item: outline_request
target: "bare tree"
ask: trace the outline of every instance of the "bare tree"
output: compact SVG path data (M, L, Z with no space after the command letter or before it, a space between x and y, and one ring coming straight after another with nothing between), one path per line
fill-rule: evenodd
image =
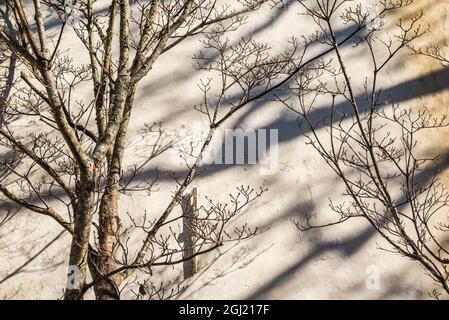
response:
M438 156L424 156L418 151L422 130L437 129L449 125L446 116L436 117L422 109L404 109L391 97L384 95L379 84L382 72L399 52L425 33L420 24L422 13L397 22L388 33L383 19L371 24L357 40L356 45L363 46L372 69L367 72L363 92L356 93L357 82L351 76L349 63L337 41L335 33L337 23L354 24L366 23L371 12L363 5L353 5L348 1L318 1L300 2L308 15L313 18L319 28L318 36L322 45L333 48L332 58L316 63L297 76L287 90L287 95L278 95L278 100L298 114L301 126L307 133L308 142L341 180L345 188L346 202L337 204L331 200L330 209L339 216L335 221L321 225L314 224L312 214L308 214L306 221L295 222L299 230L331 226L357 217L365 219L389 245L381 249L399 254L420 264L445 293L449 293L449 249L444 239L449 229L447 221L448 193L438 178ZM439 48L433 47L414 51L435 58L443 63L447 62ZM381 11L386 13L392 8L411 4L411 1L381 1ZM317 105L326 100L330 106L324 110ZM430 294L437 298L442 294L436 290Z
M250 37L231 42L226 36L245 23L247 16L268 4L268 0L237 0L222 4L213 0L161 0L145 1L111 0L106 14L101 11L101 3L91 0L59 1L35 0L27 6L20 0L5 0L2 10L0 41L6 58L19 64L20 76L10 77L13 89L2 102L4 120L0 129L1 147L7 151L0 159L0 190L4 198L31 212L51 217L73 236L69 256L69 267L79 271L79 286L65 290L65 299L81 299L89 289L93 288L98 299L118 299L124 286L135 281L127 280L136 269L151 275L154 268L173 265L214 250L225 242L246 239L256 232L245 225L228 230L229 221L264 192L240 186L226 205L211 199L193 214L194 249L194 255L187 256L174 231L187 213L177 216L173 214L198 172L205 152L218 128L242 108L290 85L316 69L313 64L362 33L377 16L367 17L340 39L332 38L332 45L317 54L310 53L311 46L324 41L317 35L292 38L289 49L277 55L271 54L269 45L255 41ZM162 152L170 148L172 142L158 125L149 125L142 133L156 132L158 137L148 158L125 175L122 166L131 113L139 83L149 75L158 58L190 37L200 37L205 48L195 55L201 69L209 71L216 81L204 80L199 84L204 101L195 107L205 118L210 128L198 147L186 156L187 173L178 184L172 199L158 216L136 215L129 216L130 225L124 225L125 215L119 204L120 193L153 192L155 181L136 182L144 167ZM136 292L137 298L150 297L169 298L180 291L145 280ZM70 28L75 32L90 57L87 63L61 47L62 40ZM14 131L15 122L24 118L38 120L45 125L39 131L25 137ZM144 238L138 249L129 247L131 230L140 230ZM56 19L58 27L56 37L50 38L45 19ZM76 98L76 89L87 84L91 90L90 97ZM408 1L398 1L394 4L389 2L378 15L405 5ZM340 4L324 10L334 13ZM282 7L282 3L275 1L270 5ZM322 19L315 10L312 17ZM93 281L86 281L88 271Z
M241 100L239 106L219 115L217 103L213 117L220 122L210 122L210 131L189 167L188 173L181 181L171 201L159 217L148 217L142 213L143 223L130 216L131 226L122 226L119 209L119 194L143 191L151 192L155 181L135 184L134 180L150 160L169 147L170 142L156 141L152 154L123 180L122 162L130 116L138 83L149 73L159 56L172 49L189 37L203 35L207 38L220 37L229 31L235 30L245 22L246 15L260 8L266 1L236 1L231 5L218 5L216 1L138 1L131 7L129 1L112 0L107 15L98 13L94 1L76 1L69 5L63 1L34 1L31 7L25 7L22 1L7 1L4 6L0 38L5 57L13 64L19 58L22 72L10 98L15 67L9 67L6 73L2 99L2 114L6 116L0 131L2 146L9 151L1 160L1 193L9 200L28 210L51 217L73 235L68 264L79 270L79 286L65 291L65 299L81 299L89 288L94 288L98 299L120 298L119 285L136 269L151 273L151 268L180 263L193 257L187 256L178 242L178 236L170 226L182 221L183 216L169 217L196 175L202 158L202 154L209 144L214 130L236 111L249 102ZM195 256L218 248L226 241L241 240L253 235L255 231L244 226L226 231L227 223L246 206L260 196L264 190L257 191L241 186L226 205L211 200L207 209L202 205L194 215L195 237ZM64 34L69 27L73 28L89 54L90 62L84 65L74 57L62 54L60 46ZM14 121L24 117L40 119L47 127L40 132L27 137L20 137L12 128ZM128 244L130 228L142 230L145 236L142 246L135 252L129 252ZM44 18L58 19L60 25L59 34L52 42L48 39ZM78 87L91 82L92 95L89 101L80 101L73 97ZM91 283L86 283L87 267L93 279ZM92 242L92 224L99 237ZM149 131L156 131L165 139L160 128L149 127ZM250 53L246 48L237 54L242 57ZM130 24L137 26L137 35L132 34ZM34 20L28 19L27 10L34 13ZM112 52L117 45L119 53L117 58ZM12 186L19 187L17 192L12 191ZM165 235L160 234L161 229L165 229Z
M224 35L228 31L235 30L244 23L247 15L259 9L267 0L237 1L229 5L220 5L215 1L135 1L111 0L107 14L101 13L100 3L93 1L34 1L28 5L19 0L3 2L0 36L2 53L13 64L20 60L20 79L14 75L15 66L9 68L2 86L2 126L0 130L2 148L10 150L1 160L1 191L4 197L26 209L52 218L73 235L68 264L79 270L80 287L65 290L65 299L80 299L89 288L94 288L98 299L119 298L119 285L136 269L151 272L151 268L179 263L191 258L185 256L177 241L177 235L167 226L182 221L182 217L168 217L179 203L186 189L196 175L203 151L209 143L207 139L183 181L179 185L171 201L159 217L142 217L145 222L133 221L131 226L122 226L119 209L119 194L125 192L152 191L153 181L144 186L134 184L133 179L156 153L132 171L131 178L124 182L122 164L129 121L138 84L148 74L159 57L192 36ZM244 226L228 231L224 226L247 205L260 196L263 190L258 192L240 186L228 206L212 201L209 208L201 207L195 215L195 256L210 251L228 241L245 239L255 233ZM88 63L62 52L61 43L68 28L73 29L89 55ZM40 132L23 137L12 130L15 120L26 117L38 119L46 125ZM143 245L131 254L127 245L129 228L139 228L145 235ZM91 82L91 97L83 100L74 97L78 87ZM60 26L56 37L50 39L44 22L53 18ZM88 267L93 279L92 283L86 283L86 275ZM99 236L92 240L92 224ZM166 236L159 234L161 229L169 230ZM113 53L118 48L118 57Z

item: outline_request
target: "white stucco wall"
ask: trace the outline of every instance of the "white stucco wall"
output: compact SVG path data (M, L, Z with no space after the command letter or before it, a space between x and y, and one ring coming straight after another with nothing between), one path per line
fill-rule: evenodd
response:
M189 287L179 298L214 299L269 298L273 299L408 298L426 298L433 285L417 264L376 248L386 245L367 223L356 219L330 228L299 232L291 221L314 211L325 220L335 218L328 206L328 199L341 200L342 185L311 147L305 144L305 139L296 125L296 116L275 102L261 102L250 105L233 116L225 127L279 129L279 170L273 175L261 175L258 165L241 165L237 166L209 165L194 182L202 202L205 195L223 201L238 185L266 186L269 190L234 223L247 223L260 229L260 234L253 238L199 258L201 268L198 274L184 282ZM49 244L61 231L60 227L48 218L39 217L22 210L9 222L0 228L0 299L54 299L62 296L67 266L67 256L70 238L66 232L56 241ZM139 87L130 126L129 147L126 152L129 166L139 156L145 154L139 131L146 123L161 122L168 131L184 126L189 130L195 121L202 121L202 116L191 107L201 99L197 84L202 74L197 72L192 56L199 47L198 39L190 39L178 48L161 57L148 77ZM437 65L424 58L412 57L405 53L396 58L382 77L382 85L406 105L424 104L439 114L446 110L447 94L443 92L449 76ZM243 33L256 32L257 39L269 41L272 48L277 51L284 47L288 37L310 31L314 28L310 21L298 15L299 6L295 4L285 11L266 10L251 18ZM167 205L176 185L170 177L164 176L158 182L159 191L151 196L141 195L131 198L122 195L121 207L132 214L139 215L145 211L156 214ZM421 0L408 11L399 13L395 18L423 8L432 29L431 35L424 41L446 44L444 17L449 8L449 1ZM343 51L354 79L363 79L368 68L363 48L346 46ZM169 152L156 158L146 172L150 177L156 168L163 169L184 170L173 162ZM429 136L424 149L437 152L444 151L443 134ZM77 57L86 56L69 32L63 43ZM379 271L380 288L367 285L368 277ZM42 250L48 244L47 248L14 276L8 278L19 266ZM168 269L155 272L154 277L167 277L175 272ZM358 81L358 90L362 89L363 82ZM214 141L214 145L219 146L221 141Z

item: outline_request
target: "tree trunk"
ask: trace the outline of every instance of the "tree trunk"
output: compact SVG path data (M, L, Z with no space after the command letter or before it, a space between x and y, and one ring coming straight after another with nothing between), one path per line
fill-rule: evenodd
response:
M117 265L113 258L114 249L118 240L118 233L120 225L120 221L118 209L120 179L122 162L126 138L130 115L134 99L135 88L130 88L125 105L124 113L116 139L109 164L107 181L105 191L101 199L99 215L99 247L100 255L97 260L97 270L102 275L108 274L117 268ZM95 287L95 291L97 299L102 300L119 299L118 287L121 283L122 277L119 273L112 277L99 282Z
M109 273L116 269L116 264L113 258L113 253L117 240L117 235L119 228L118 203L118 185L119 174L117 174L111 170L108 176L106 189L101 199L99 215L99 255L96 260L96 266L100 277ZM97 299L102 300L112 300L119 299L119 294L117 288L121 282L120 275L116 274L110 279L105 279L99 282L94 288Z
M69 263L69 268L75 273L68 276L68 284L71 280L72 287L66 289L64 297L67 300L73 300L82 299L80 292L86 281L87 261L87 257L91 224L94 204L94 194L95 184L94 175L91 171L87 176L82 176L78 192L78 200L74 217L74 231L70 250ZM74 280L70 278L74 276Z

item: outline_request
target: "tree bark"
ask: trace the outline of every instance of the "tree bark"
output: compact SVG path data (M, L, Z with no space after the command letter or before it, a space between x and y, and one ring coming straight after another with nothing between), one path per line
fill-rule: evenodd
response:
M83 299L80 295L81 289L86 282L87 262L87 256L89 245L89 240L94 204L95 179L93 170L86 175L82 173L78 192L78 200L74 217L74 231L70 248L69 263L70 268L76 267L79 272L76 280L77 288L67 288L64 297L65 300L74 300Z
M126 100L124 113L113 149L109 164L105 191L101 200L99 214L99 247L100 255L97 260L97 269L101 276L110 273L116 269L117 265L113 257L115 247L118 240L118 232L120 227L119 208L119 192L122 163L126 140L127 131L132 107L134 100L135 89L134 87L129 90ZM120 274L116 274L112 278L101 281L94 287L97 299L102 300L119 299L119 293L117 288L121 285L122 277Z

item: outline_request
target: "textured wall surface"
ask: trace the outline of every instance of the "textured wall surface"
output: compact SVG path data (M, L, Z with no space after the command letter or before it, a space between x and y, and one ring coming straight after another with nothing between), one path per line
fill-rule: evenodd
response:
M330 221L335 218L328 206L328 199L341 200L342 185L310 146L305 145L306 139L297 127L296 116L275 102L263 101L251 105L234 116L225 127L279 129L279 160L277 173L269 175L261 174L258 165L211 165L204 168L194 184L198 189L200 203L205 203L205 195L223 200L239 185L266 186L269 190L240 217L236 224L245 222L260 229L260 234L249 240L222 248L218 251L199 258L200 272L182 283L189 287L179 298L210 298L229 299L252 298L287 299L381 298L390 299L400 298L423 299L434 286L417 264L377 248L387 246L366 222L356 219L330 228L299 232L291 220L304 218L310 212L317 213L320 221ZM8 223L0 228L0 299L27 299L60 298L64 287L70 237L54 222L44 217L36 217L22 210ZM183 127L190 131L202 117L191 106L201 99L197 84L203 74L194 72L196 67L191 58L200 46L197 39L191 39L176 50L162 57L148 78L140 85L136 99L136 109L133 114L127 152L128 166L148 151L139 131L147 122L161 122L168 131ZM382 87L403 105L425 107L437 115L447 112L449 73L441 65L425 57L411 56L406 49L382 74ZM251 19L244 32L253 33L258 39L269 41L273 50L283 49L288 37L312 29L311 22L304 23L297 4L293 4L286 10L266 10ZM416 0L414 5L393 15L390 19L397 19L424 10L424 23L430 26L429 35L421 39L419 44L437 44L447 47L449 0ZM120 198L123 210L137 215L143 212L158 212L167 204L176 185L168 175L158 181L159 192L149 198L145 195ZM441 175L445 184L449 187L447 148L449 131L445 129L426 134L419 148L426 153L441 153L445 169ZM358 95L363 88L364 71L369 69L365 48L345 46L343 52L352 76L357 80ZM183 167L175 163L168 152L158 157L145 173L148 178L154 175L156 168L170 169L182 173ZM77 54L80 46L73 43L74 35L68 32L62 44ZM154 277L166 277L180 271L169 268L155 271ZM379 287L367 285L370 275L379 274ZM24 131L30 125L23 123ZM214 141L216 147L222 142Z

